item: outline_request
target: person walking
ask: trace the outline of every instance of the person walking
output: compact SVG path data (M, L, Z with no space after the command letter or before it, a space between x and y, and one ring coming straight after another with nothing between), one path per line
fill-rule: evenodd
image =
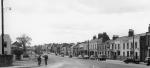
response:
M47 65L48 57L48 55L45 55L43 56L45 61L45 65Z
M39 67L41 64L41 56L40 54L37 58L38 62Z

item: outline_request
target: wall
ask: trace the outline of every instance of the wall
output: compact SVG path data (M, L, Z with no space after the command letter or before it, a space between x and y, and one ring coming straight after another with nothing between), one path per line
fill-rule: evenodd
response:
M4 49L5 54L6 54L10 55L11 53L11 40L9 35L5 34L4 37L4 41L5 41L7 45ZM2 54L2 37L0 37L0 54Z

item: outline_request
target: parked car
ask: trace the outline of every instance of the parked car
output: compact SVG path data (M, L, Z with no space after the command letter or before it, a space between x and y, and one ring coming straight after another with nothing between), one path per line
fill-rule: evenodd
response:
M92 61L93 60L97 59L96 56L92 55L89 57Z
M145 64L146 62L149 67L150 63L150 57L146 57L145 62Z
M122 62L124 62L128 64L128 63L132 63L139 64L141 62L137 59L127 58L127 59Z
M83 59L89 59L89 56L88 55L84 55Z
M64 57L64 54L62 52L61 55L60 53L61 57Z
M106 61L106 56L104 55L100 55L102 56L98 57L98 60L105 61Z
M83 58L82 55L79 55L78 58L81 59Z
M149 58L150 58L150 57L146 57L144 61L144 63L147 63Z
M94 58L95 58L93 54L92 56L91 54L90 59L94 60Z

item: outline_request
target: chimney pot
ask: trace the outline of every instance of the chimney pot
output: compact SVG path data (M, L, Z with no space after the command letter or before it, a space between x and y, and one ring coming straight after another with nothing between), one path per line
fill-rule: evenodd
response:
M133 29L129 29L128 36L130 37L134 35L134 30Z
M112 39L114 40L120 37L117 35L113 35L113 38Z

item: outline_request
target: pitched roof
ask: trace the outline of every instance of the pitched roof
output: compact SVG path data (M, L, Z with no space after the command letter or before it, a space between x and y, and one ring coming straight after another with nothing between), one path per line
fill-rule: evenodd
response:
M22 47L21 43L20 43L16 41L17 42L15 42L12 44L13 46Z
M124 36L120 37L114 40L124 40L125 41L131 39L132 37L127 36ZM133 36L135 37L145 36L147 34L145 33L140 33L142 34L137 34ZM112 41L113 41L113 40L112 39Z

